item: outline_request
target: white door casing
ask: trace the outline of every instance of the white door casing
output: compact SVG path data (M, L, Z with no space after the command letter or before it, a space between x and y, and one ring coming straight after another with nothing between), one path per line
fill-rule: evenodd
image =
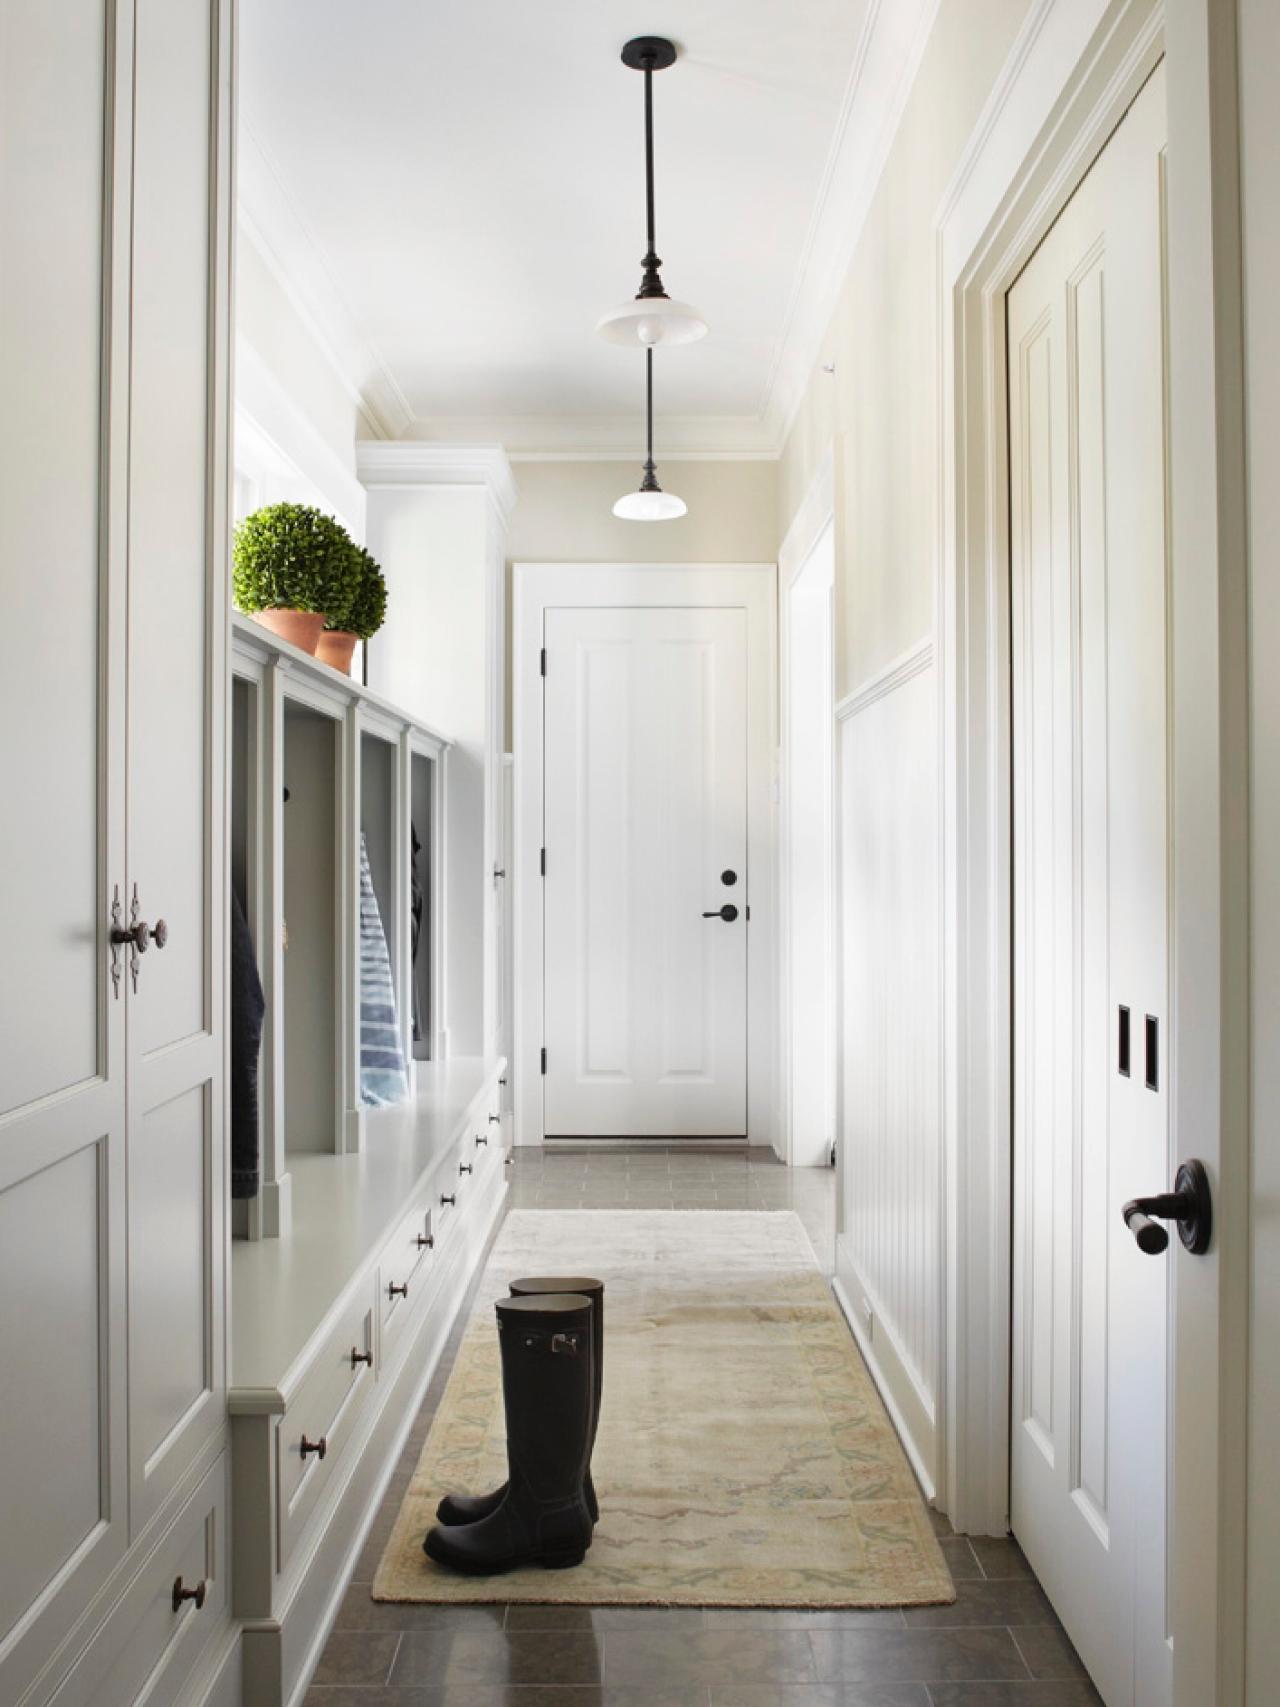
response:
M1168 1036L1166 624L1162 239L1165 112L1163 68L1158 68L1008 295L1014 891L1012 1526L1110 1707L1167 1707L1172 1695L1166 1587L1169 1259L1143 1255L1120 1218L1128 1198L1165 1189L1171 1177L1165 1061Z
M835 1021L836 999L834 901L834 520L830 517L782 592L782 881L783 1046L787 1155L791 1166L826 1166L835 1128Z
M746 820L746 619L742 609L686 609L548 609L545 619L545 940L546 1132L552 1136L746 1136L747 825ZM703 916L725 906L733 917Z
M548 1041L544 1031L544 912L540 860L544 827L543 705L546 678L539 673L546 612L556 608L741 610L746 636L746 832L745 881L735 886L736 905L751 912L747 973L745 1130L751 1142L774 1143L776 1132L775 1060L777 1054L775 820L772 773L776 744L776 573L773 565L517 564L513 568L514 784L514 1057L512 1063L516 1143L540 1143L550 1127L544 1124L544 1080L539 1054ZM705 911L731 892L717 883ZM707 924L726 931L731 928L710 919Z

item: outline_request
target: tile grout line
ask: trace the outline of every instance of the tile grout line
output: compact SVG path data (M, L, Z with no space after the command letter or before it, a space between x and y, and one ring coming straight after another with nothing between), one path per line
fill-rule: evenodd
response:
M404 1640L404 1632L397 1634L396 1644L386 1675L383 1680L381 1687L389 1687L391 1678Z
M1020 1659L1027 1671L1030 1681L1037 1681L1018 1639L1016 1627L1007 1626L1009 1634Z

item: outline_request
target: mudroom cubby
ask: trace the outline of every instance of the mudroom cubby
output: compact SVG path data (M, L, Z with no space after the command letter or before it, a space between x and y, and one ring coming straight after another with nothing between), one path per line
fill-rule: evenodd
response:
M332 1158L362 1149L368 1115L361 1089L361 850L365 851L386 952L409 1101L428 1091L421 1069L444 1058L440 834L447 738L238 615L233 623L230 798L232 881L249 925L266 1007L259 1070L260 1192L235 1204L234 1233L248 1240L288 1236L295 1164L306 1157ZM419 925L414 955L414 822L418 828Z

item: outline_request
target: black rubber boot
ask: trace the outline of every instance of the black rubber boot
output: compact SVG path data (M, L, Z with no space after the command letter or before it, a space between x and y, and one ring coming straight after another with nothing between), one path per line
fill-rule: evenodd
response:
M596 1278L578 1276L522 1278L511 1283L510 1293L513 1297L570 1293L588 1297L592 1301L593 1403L587 1472L584 1482L584 1496L594 1525L598 1521L599 1509L589 1465L599 1420L603 1378L603 1327L604 1283ZM506 1493L506 1483L490 1493L482 1495L448 1494L439 1504L436 1515L438 1524L453 1526L477 1522L497 1509Z
M530 1563L559 1569L579 1564L592 1540L592 1522L583 1493L590 1443L593 1407L592 1301L584 1295L564 1294L506 1298L497 1303L507 1434L508 1480L504 1496L494 1511L472 1524L432 1527L423 1544L433 1561L465 1574L490 1575Z

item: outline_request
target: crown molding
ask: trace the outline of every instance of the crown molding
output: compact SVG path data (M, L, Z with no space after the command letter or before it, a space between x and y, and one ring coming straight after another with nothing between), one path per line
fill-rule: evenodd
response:
M499 445L452 445L416 440L361 441L356 444L356 473L365 489L467 487L484 489L505 525L517 500L517 488L506 451Z
M325 261L320 246L307 225L267 150L242 116L237 143L237 217L240 237L253 245L353 401L371 433L394 439L409 426L414 413L384 360L368 338Z
M443 417L416 420L410 431L422 441L452 443L479 441L502 444L512 461L644 461L645 417L638 415L603 415ZM781 446L767 435L763 422L751 416L668 416L657 419L655 454L657 462L681 460L777 460Z
M772 442L784 446L819 356L921 63L941 0L872 0L845 93L761 405L761 423Z

